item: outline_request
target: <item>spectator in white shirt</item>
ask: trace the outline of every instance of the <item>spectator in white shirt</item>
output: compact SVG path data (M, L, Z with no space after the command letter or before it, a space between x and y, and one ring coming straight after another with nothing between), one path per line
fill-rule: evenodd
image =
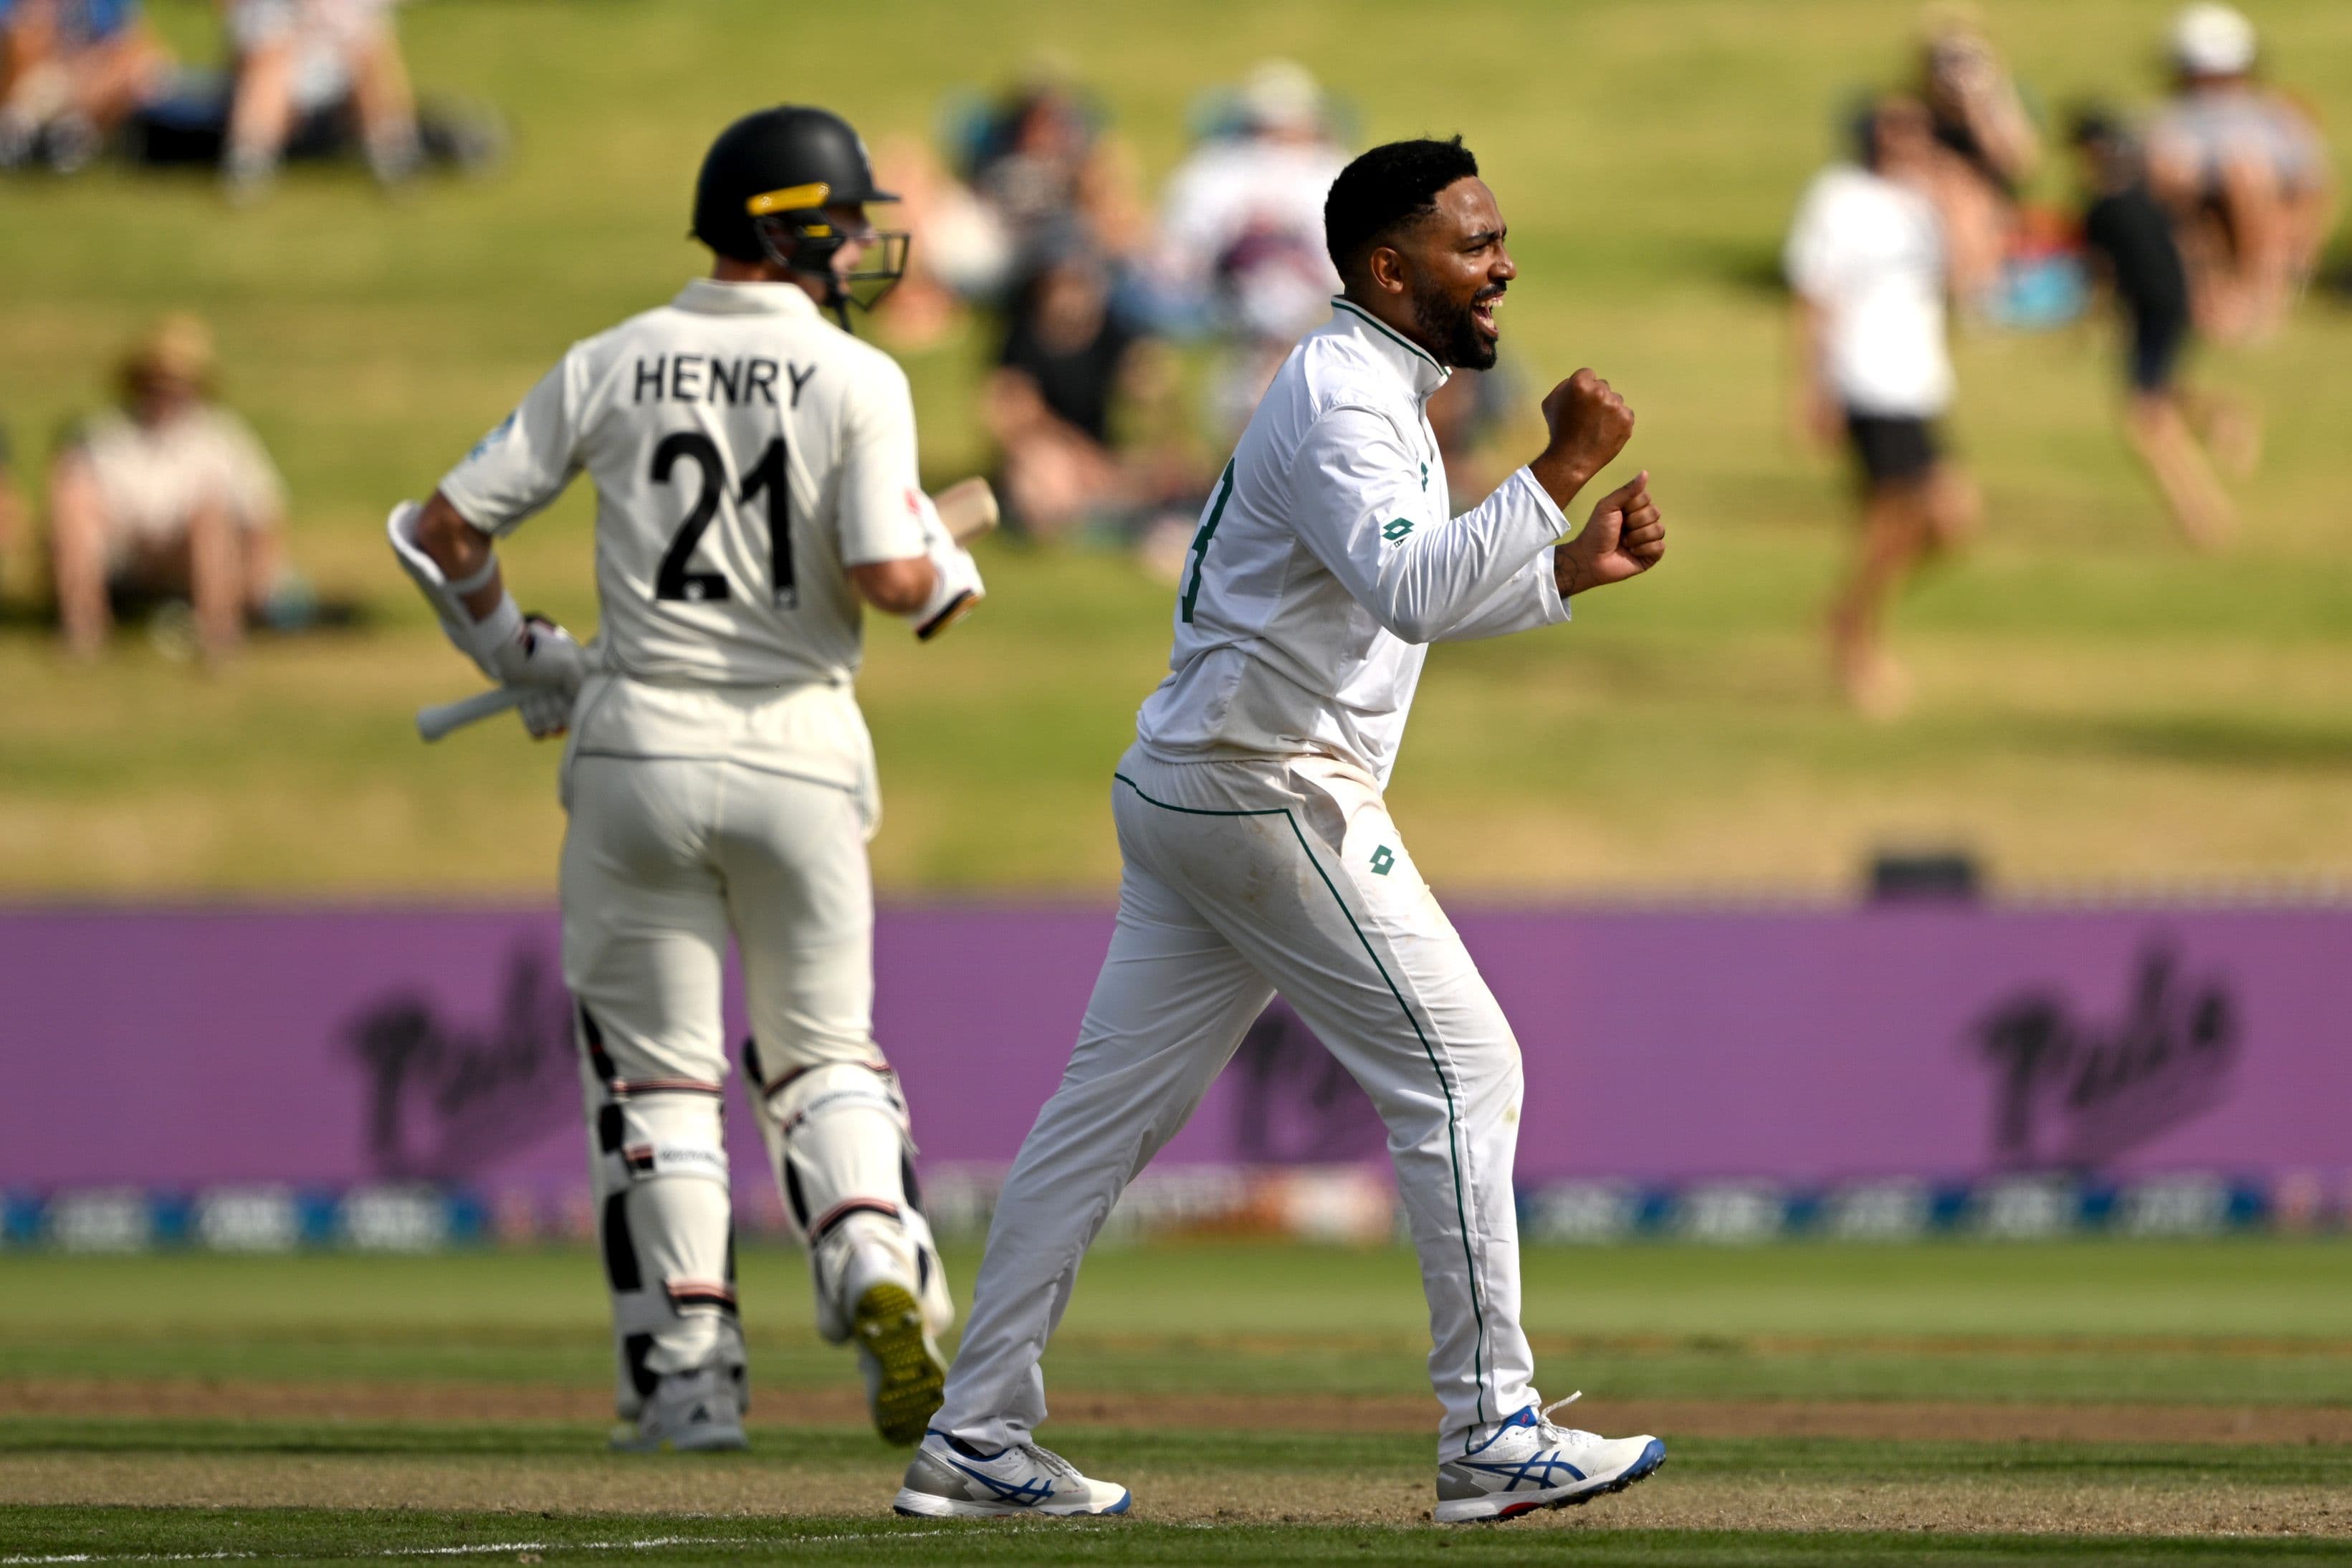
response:
M1784 256L1794 299L1796 406L1804 432L1824 443L1849 442L1861 472L1864 532L1855 568L1832 610L1832 670L1848 698L1865 714L1888 719L1906 705L1906 680L1884 647L1886 607L1909 575L1929 553L1961 542L1973 529L1978 511L1974 489L1944 452L1937 426L1951 397L1952 374L1947 349L1945 249L1935 207L1919 187L1937 153L1928 111L1916 100L1892 97L1874 105L1856 126L1860 164L1832 166L1817 176L1801 202Z
M1151 261L1158 311L1170 325L1208 331L1228 345L1211 393L1217 437L1238 434L1277 368L1299 338L1328 318L1328 301L1341 285L1323 243L1325 197L1349 157L1332 130L1329 106L1314 77L1294 62L1270 59L1256 66L1233 98L1230 123L1206 137L1171 176Z

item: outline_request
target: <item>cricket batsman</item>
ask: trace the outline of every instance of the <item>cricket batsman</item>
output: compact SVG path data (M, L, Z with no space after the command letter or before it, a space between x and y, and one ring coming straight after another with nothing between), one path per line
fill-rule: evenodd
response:
M1572 595L1637 576L1663 558L1664 531L1644 473L1604 498L1572 542L1563 509L1631 437L1634 416L1607 384L1582 369L1543 400L1549 444L1481 505L1457 517L1424 405L1454 369L1495 363L1497 306L1516 275L1496 200L1459 138L1396 142L1370 150L1339 174L1326 199L1327 243L1346 290L1275 376L1204 510L1176 596L1171 673L1145 702L1111 791L1124 870L1116 930L1063 1080L1028 1135L1000 1198L958 1361L894 1505L901 1514L1076 1516L1125 1511L1128 1489L1087 1478L1033 1437L1046 1414L1039 1359L1068 1301L1080 1261L1123 1188L1186 1121L1261 1010L1278 990L1366 1090L1383 1118L1431 1310L1431 1378L1443 1408L1434 1516L1441 1522L1505 1518L1622 1489L1662 1465L1664 1447L1649 1436L1612 1440L1549 1422L1523 1331L1512 1174L1522 1096L1521 1057L1510 1026L1419 871L1382 799L1429 643L1497 637L1566 621Z
M821 109L785 106L747 115L719 134L700 167L691 227L715 264L669 302L575 345L419 507L394 510L390 542L454 640L493 679L522 689L521 718L534 737L571 732L561 780L569 821L560 869L564 977L574 997L604 1269L612 1296L623 1449L741 1448L747 1372L734 1286L729 1155L722 1143L722 967L730 933L740 945L751 1030L741 1062L774 1173L812 1264L820 1332L857 1346L878 1430L913 1443L938 1403L944 1366L932 1337L953 1318L941 1266L912 1188L908 1103L870 1028L872 897L865 847L879 815L871 742L851 689L861 652L861 603L906 618L928 637L982 594L980 575L918 487L916 434L908 381L897 363L848 332L852 298L870 303L903 269L906 236L876 231L866 207L896 199L875 185L865 145L846 121ZM520 614L504 584L493 545L585 471L593 482L601 637L585 650L558 626Z

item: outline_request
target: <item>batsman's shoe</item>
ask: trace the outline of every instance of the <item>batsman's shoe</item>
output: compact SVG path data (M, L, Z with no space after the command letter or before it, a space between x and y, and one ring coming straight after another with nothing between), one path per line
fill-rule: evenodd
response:
M856 1297L852 1312L852 1339L857 1349L875 1426L885 1440L903 1446L917 1443L941 1404L946 1370L945 1360L927 1327L919 1302L909 1287L892 1279L867 1285Z
M614 1450L628 1452L741 1450L748 1446L737 1397L731 1383L713 1368L694 1373L664 1375L644 1405L635 1426L617 1428L610 1440Z
M1622 1490L1655 1472L1665 1462L1664 1446L1653 1436L1610 1439L1584 1430L1557 1426L1548 1419L1550 1411L1580 1397L1580 1393L1538 1410L1530 1405L1509 1418L1490 1436L1459 1458L1439 1465L1434 1521L1444 1523L1505 1520L1541 1509L1580 1505L1594 1497Z
M1118 1484L1089 1479L1061 1457L1034 1444L1019 1444L991 1452L935 1430L927 1433L893 1503L897 1514L924 1517L1070 1517L1124 1514L1130 1507L1130 1492Z

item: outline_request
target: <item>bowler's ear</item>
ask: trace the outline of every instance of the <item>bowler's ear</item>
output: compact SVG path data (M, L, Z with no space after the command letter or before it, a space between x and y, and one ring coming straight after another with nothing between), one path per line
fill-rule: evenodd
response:
M1377 289L1385 293L1401 295L1406 291L1403 257L1396 247L1378 245L1368 251L1364 264L1365 276Z

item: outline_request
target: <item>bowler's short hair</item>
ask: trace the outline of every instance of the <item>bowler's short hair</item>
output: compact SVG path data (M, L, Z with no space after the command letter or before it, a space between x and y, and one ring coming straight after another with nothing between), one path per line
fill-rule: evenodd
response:
M1386 143L1370 149L1349 163L1337 177L1327 196L1324 213L1327 246L1332 262L1344 279L1356 275L1365 254L1401 228L1434 212L1436 196L1451 184L1478 174L1477 163L1458 134L1448 140L1420 139Z

